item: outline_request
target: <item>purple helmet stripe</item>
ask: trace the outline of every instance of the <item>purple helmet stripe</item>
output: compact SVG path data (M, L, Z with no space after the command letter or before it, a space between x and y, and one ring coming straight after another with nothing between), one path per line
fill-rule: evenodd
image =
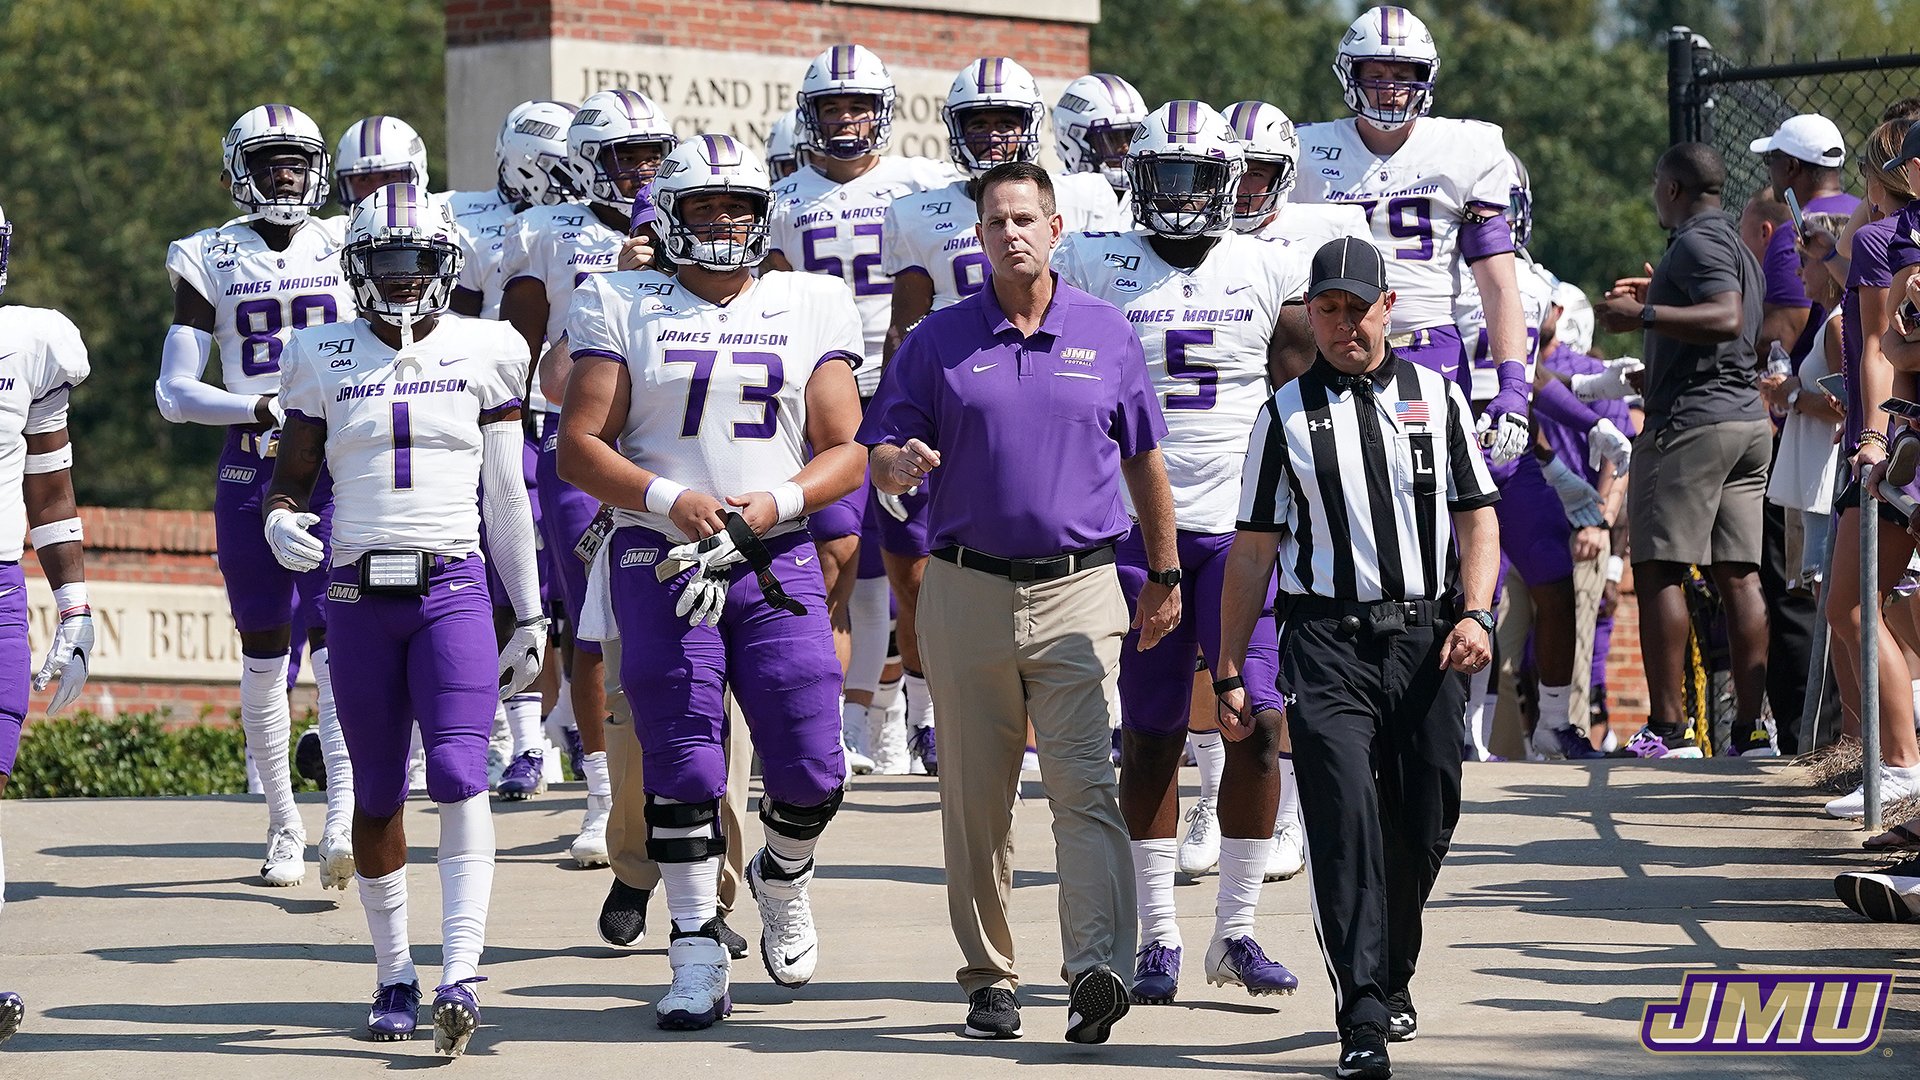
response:
M1109 74L1096 74L1096 79L1108 94L1111 103L1117 108L1123 108L1127 105L1117 77Z
M830 56L830 77L836 81L851 79L855 73L855 45L837 45L832 48Z
M1260 110L1258 104L1244 103L1236 108L1236 112L1233 118L1235 131L1241 139L1250 141L1254 136L1254 131Z
M387 225L391 228L406 228L410 229L418 227L417 214L417 189L411 184L396 185L400 189L388 204Z
M1004 58L994 57L981 59L977 81L982 92L997 93L1003 89L1003 72Z
M1404 8L1392 6L1381 7L1381 31L1383 43L1390 45L1404 45L1406 41L1405 21L1407 13Z
M630 122L637 119L635 112L635 100L637 93L631 90L623 89L615 91L615 95Z
M268 103L265 107L267 114L267 122L269 126L282 126L290 123L291 118L288 114L289 110L287 106Z
M368 118L363 122L361 130L361 156L366 157L380 155L381 131L385 117L376 115Z
M743 163L739 145L732 137L725 135L708 134L702 136L706 151L707 160L715 167L737 167Z

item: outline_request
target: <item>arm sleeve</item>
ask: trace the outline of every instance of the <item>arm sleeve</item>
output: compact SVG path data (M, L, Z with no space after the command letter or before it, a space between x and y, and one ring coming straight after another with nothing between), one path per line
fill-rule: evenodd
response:
M69 390L86 379L90 371L87 351L76 327L67 317L57 312L48 311L42 331L42 356L36 385L32 389L33 399L29 406L24 433L30 435L49 433L66 427Z
M935 418L935 393L940 370L939 357L927 332L928 320L923 320L906 338L884 370L875 396L868 407L856 437L857 441L869 447L884 443L902 445L915 437L938 449L938 433Z
M566 337L571 349L570 355L576 359L589 355L599 356L626 364L625 346L614 338L608 316L610 281L621 274L596 274L590 276L572 291L566 326Z
M1237 528L1252 531L1286 531L1292 511L1291 478L1284 426L1278 419L1277 398L1270 398L1258 413L1249 439L1247 456L1242 476Z
M1448 380L1446 384L1446 421L1448 461L1446 493L1450 512L1461 512L1477 509L1498 503L1500 496L1492 481L1484 458L1471 431L1471 413L1457 383Z
M220 426L256 423L255 396L231 392L202 381L213 343L211 334L176 323L170 327L164 342L160 374L155 386L156 400L162 416L172 423L196 423Z
M324 398L315 369L300 337L297 335L290 339L281 357L279 404L290 414L297 414L308 420L324 424L327 418Z
M481 508L489 561L503 584L516 619L522 621L537 617L540 612L538 577L535 559L535 532L522 469L523 434L517 422L495 422L482 425L483 448Z

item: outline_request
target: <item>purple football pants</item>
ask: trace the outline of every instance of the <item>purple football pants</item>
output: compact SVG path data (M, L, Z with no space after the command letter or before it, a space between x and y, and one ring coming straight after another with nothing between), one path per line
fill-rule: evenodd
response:
M357 565L334 569L327 602L330 648L338 716L353 766L355 806L373 817L386 817L399 810L407 795L412 726L417 721L425 749L428 793L436 803L458 802L488 790L487 747L498 699L498 652L483 559L476 555L461 559L435 557L428 593L422 597L362 593Z
M1569 580L1575 572L1571 552L1572 529L1559 496L1545 479L1539 460L1529 451L1513 462L1498 467L1489 463L1489 471L1502 496L1495 507L1500 529L1500 545L1505 556L1529 587L1539 587Z
M1456 327L1449 324L1412 331L1410 344L1394 345L1394 351L1398 356L1460 383L1464 391L1469 391L1471 376L1466 349Z
M1221 632L1221 599L1227 556L1234 534L1207 534L1180 530L1177 534L1178 559L1183 573L1181 587L1182 619L1152 650L1138 651L1139 631L1130 629L1122 646L1118 681L1124 729L1162 738L1185 732L1189 723L1196 655L1204 658L1209 671L1217 670ZM1278 687L1278 650L1273 612L1277 583L1268 580L1262 615L1255 627L1242 675L1252 709L1281 709L1282 701ZM1131 618L1149 570L1142 531L1136 527L1117 547L1117 571Z
M288 571L277 562L265 538L262 508L272 475L275 459L260 457L242 447L243 429L231 426L219 460L214 506L218 562L237 629L245 634L298 625L305 627L324 626L323 599L326 593L327 575L325 568L304 572ZM321 518L311 531L326 544L331 539L332 479L323 465L309 501L309 510Z
M574 552L600 507L599 501L560 479L557 469L557 440L559 417L557 413L547 413L541 441L536 471L537 495L542 511L539 523L554 580L553 588L557 590L570 626L577 629L587 590L587 566ZM598 655L602 651L598 642L582 639L575 633L574 646L578 650Z
M0 775L11 776L16 759L22 727L29 704L29 687L33 663L28 632L28 612L24 571L18 562L0 563Z
M796 806L818 806L841 787L846 772L840 739L841 672L835 655L817 549L804 528L765 541L784 591L808 610L796 617L767 604L755 576L744 563L734 566L720 625L692 627L674 609L691 570L665 582L657 581L655 567L676 542L648 529L632 525L617 530L608 542L613 609L621 640L621 679L643 750L644 787L649 794L687 804L719 800L726 790L724 691L730 688L739 703L761 761L766 796Z

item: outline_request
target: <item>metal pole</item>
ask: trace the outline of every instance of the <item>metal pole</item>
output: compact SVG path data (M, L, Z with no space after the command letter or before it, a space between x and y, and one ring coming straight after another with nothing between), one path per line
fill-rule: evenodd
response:
M1878 661L1881 600L1878 584L1878 499L1875 487L1863 476L1860 483L1859 532L1861 626L1861 708L1860 713L1866 830L1874 834L1881 830L1880 748ZM1906 688L1894 688L1898 693Z
M1826 576L1825 587L1817 593L1816 618L1812 634L1803 710L1798 720L1798 744L1800 754L1811 753L1819 748L1819 721L1823 710L1829 660L1829 645L1831 629L1826 616L1825 591L1833 585L1830 574ZM1831 568L1837 541L1837 527L1830 527L1827 532L1820 567Z
M1668 49L1667 97L1669 126L1669 146L1689 141L1695 137L1691 120L1691 86L1694 75L1693 32L1686 26L1674 26L1669 30Z

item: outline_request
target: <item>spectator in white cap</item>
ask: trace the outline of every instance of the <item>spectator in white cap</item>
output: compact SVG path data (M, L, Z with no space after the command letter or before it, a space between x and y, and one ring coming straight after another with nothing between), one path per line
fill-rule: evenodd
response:
M1771 187L1778 201L1785 202L1789 191L1797 198L1804 214L1831 213L1850 216L1860 200L1844 190L1842 170L1846 160L1845 139L1837 124L1822 115L1808 113L1787 118L1772 135L1752 142L1749 149L1765 158ZM1763 321L1757 343L1758 353L1764 358L1776 340L1787 350L1796 368L1809 349L1813 331L1823 322L1804 290L1799 274L1798 239L1793 228L1774 229L1761 262L1766 281Z

